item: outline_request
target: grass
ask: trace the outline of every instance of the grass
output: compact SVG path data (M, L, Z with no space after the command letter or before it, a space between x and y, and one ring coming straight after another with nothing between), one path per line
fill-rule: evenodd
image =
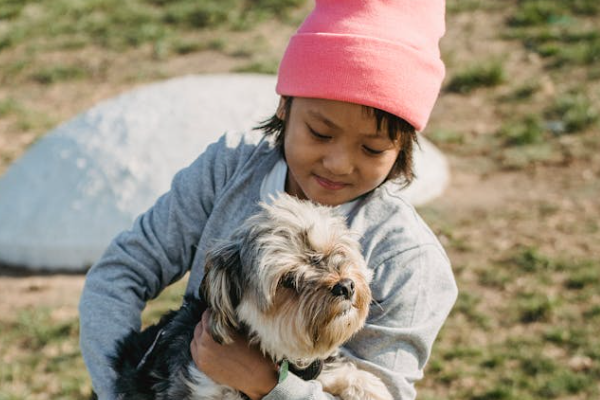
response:
M42 307L34 309L20 310L13 321L0 320L0 329L3 333L0 344L0 399L27 399L52 398L86 399L90 388L78 347L78 318L62 318L54 317L49 309Z
M47 85L53 84L58 82L79 79L83 79L89 76L89 71L81 66L58 65L44 67L30 76L36 82Z
M225 49L225 42L221 39L215 39L204 43L192 40L176 40L171 43L172 51L179 55L183 55L205 50L222 51Z
M502 50L504 55L495 54L486 58L480 57L476 63L463 61L463 67L449 68L448 81L444 88L446 92L464 95L481 100L487 97L493 103L485 107L493 108L497 120L483 131L479 129L471 131L467 128L461 131L439 127L428 133L432 140L443 149L474 160L478 158L491 169L516 171L552 165L567 165L578 159L592 159L597 148L593 136L600 126L600 109L597 99L597 83L600 79L600 34L596 28L600 11L600 3L594 0L515 0L504 8L504 29L498 31L498 38L519 41L523 46L522 59L533 60L540 70L534 75L522 75L521 72L529 67L514 68L514 54ZM463 0L449 5L449 12L460 14L476 11L484 16L495 13L494 2ZM580 136L576 139L569 137L575 134ZM590 147L582 142L592 142Z
M42 306L34 308L19 309L11 320L4 316L0 320L0 393L0 399L64 399L79 400L88 399L91 392L91 385L79 349L79 324L76 316L68 317L53 314L53 310ZM159 298L149 303L142 316L143 322L146 325L156 322L163 312L180 307L186 282L186 278L164 291Z
M509 120L503 124L492 139L495 144L494 149L494 156L498 161L500 167L506 169L523 169L532 165L555 162L561 159L560 148L550 137L546 122L537 114L527 114L516 120Z
M485 291L470 285L469 292L463 289L449 321L442 331L438 346L426 371L427 381L435 383L437 393L446 393L441 397L432 396L423 398L480 399L546 399L597 398L600 393L600 388L597 383L600 378L600 339L593 333L600 319L600 310L598 293L600 264L594 260L552 256L535 247L521 247L510 250L506 256L495 263L475 270L480 276L479 282L489 282L490 277L499 275ZM491 292L502 299L487 306L485 297ZM462 274L469 272L472 268L460 269Z
M452 130L444 129L437 129L429 133L428 139L432 140L435 144L455 145L459 145L465 143L465 139L464 135L458 132Z
M20 107L18 103L13 99L12 98L8 98L1 101L0 102L0 118L13 114L19 111Z
M561 1L557 0L522 0L517 2L517 7L506 20L511 29L507 32L507 37L522 40L525 46L548 60L547 66L554 69L571 67L575 65L595 65L600 59L600 35L594 27L597 23L597 18L600 13L600 4L594 0ZM590 79L595 75L589 74Z
M444 362L431 363L432 367L428 372L436 374L443 384L453 388L451 398L476 400L485 399L535 399L544 398L555 399L575 397L576 398L594 398L598 393L596 382L598 371L592 367L585 371L575 370L568 363L547 354L552 346L530 335L519 336L515 335L484 348L461 348L445 354ZM465 376L474 377L478 382L474 385L468 385L463 380ZM455 360L460 360L460 369L454 366Z
M597 30L587 28L583 29L574 21L564 26L550 26L544 25L540 27L515 29L508 34L506 38L518 39L522 40L526 47L548 60L547 64L549 68L554 69L576 65L591 66L597 63L600 59L600 35Z
M139 50L149 52L143 59L166 60L173 56L180 56L210 50L225 53L226 47L222 37L229 33L247 31L268 20L275 20L282 24L293 23L294 12L305 4L306 0L200 0L134 0L123 2L119 0L58 0L50 2L40 2L29 0L8 0L0 4L0 84L16 84L28 80L44 85L55 85L61 82L90 79L99 79L90 66L82 65L80 61L54 64L47 60L61 54L61 60L69 59L71 55L83 50L103 53L108 60L123 52ZM269 62L262 65L249 65L247 70L259 70L266 73L273 73L277 69ZM244 41L249 46L254 39ZM217 32L211 35L202 35L207 32Z
M550 120L560 121L563 126L562 131L565 133L574 133L583 131L588 128L597 124L600 118L599 111L595 108L587 97L580 93L571 93L565 96L560 97L546 112L546 117Z
M505 264L511 264L517 267L521 270L528 273L543 273L557 269L557 263L543 254L535 247L525 247L516 250L505 262Z
M177 309L181 306L185 289L187 283L187 279L183 279L164 290L158 298L148 303L148 304L142 315L142 322L144 326L150 325L157 322L163 314L171 310Z
M271 18L286 19L291 11L304 4L304 0L287 0L283 1L263 0L206 0L202 1L184 0L135 0L124 2L117 0L58 0L51 2L37 2L29 0L11 0L0 5L0 19L9 27L0 33L0 50L14 47L24 42L33 43L45 42L51 37L56 41L68 41L66 47L78 47L89 44L111 49L121 50L163 40L176 40L178 33L222 27L233 29L247 29L262 21Z
M455 73L450 80L445 89L449 92L463 94L467 94L479 88L488 88L497 86L501 84L506 80L504 68L500 62L494 61L475 64L466 68L465 70Z
M485 238L478 240L471 234L463 215L459 217L437 212L434 204L419 210L440 237L461 237L471 244L466 247L445 239L444 245L453 255L460 293L457 303L441 333L425 373L425 381L417 385L423 399L591 399L600 397L600 339L596 333L600 318L600 262L588 251L589 256L576 255L550 247L544 233L535 228L547 229L549 222L565 213L559 203L549 199L533 210L526 204L518 208L522 212L514 215L509 211L517 205L507 203L496 209L472 217L476 226L487 226ZM495 246L508 238L501 233L506 229L516 236L511 247ZM521 220L532 228L530 237L518 227ZM529 239L533 241L528 245L517 245ZM503 222L501 230L495 228L499 222ZM518 149L528 145L513 145Z
M519 146L535 144L543 142L545 131L541 119L536 115L527 115L524 119L516 122L510 122L504 125L500 130L499 135L507 146Z
M514 59L493 53L477 54L476 62L466 57L462 69L449 66L446 91L469 96L460 106L475 98L479 108L493 109L495 120L481 120L476 108L472 114L444 115L443 124L432 124L425 134L454 159L453 168L492 174L503 168L513 169L521 176L540 177L549 165L557 182L564 178L566 151L573 151L573 143L582 148L575 177L562 188L564 193L551 192L533 209L525 198L496 205L500 217L481 212L487 205L478 203L469 218L453 220L461 205L441 213L431 208L419 211L439 235L451 255L460 290L458 301L435 346L423 380L416 385L422 399L455 399L558 399L563 400L600 398L600 338L596 332L600 323L600 267L593 244L562 244L583 233L594 241L600 231L595 213L598 183L597 155L600 149L598 134L598 58L598 1L527 1L459 0L448 3L450 30L453 17L479 19L499 9L508 17L503 26L488 27L523 52ZM41 132L58 121L29 97L39 96L40 90L60 91L74 85L100 83L86 55L110 54L116 58L145 51L161 62L208 50L237 60L237 71L275 72L277 59L270 47L270 33L253 29L269 18L288 25L302 0L208 0L204 1L162 0L57 0L53 2L5 0L0 3L0 82L3 89L0 105L0 139L11 141L13 132ZM65 317L39 305L0 317L0 399L86 399L91 387L78 348L78 322L74 316ZM182 281L151 302L142 315L145 326L157 320L162 313L179 306L184 285ZM137 65L126 73L139 77L139 83L162 76L158 70ZM564 229L552 223L560 217L573 233L563 233L560 241L547 240L547 231ZM581 192L572 188L587 174L592 177ZM522 202L523 213L512 214L502 211ZM565 212L562 203L574 197L575 211ZM541 60L542 69L535 69L529 59ZM516 67L526 69L530 74L519 75ZM464 43L445 43L458 49ZM236 34L244 41L229 40ZM501 231L512 230L507 239ZM491 175L480 174L482 182ZM113 80L102 85L119 85Z
M540 89L540 84L535 81L530 81L516 87L511 93L500 98L501 101L506 102L517 102L530 100Z
M454 310L464 316L472 324L479 327L481 329L486 330L490 327L489 318L482 310L482 299L477 293L460 292Z
M278 62L274 61L272 62L253 62L241 67L234 69L234 72L243 73L248 73L271 74L276 74L278 69Z
M519 112L519 103L523 101L523 97L531 97L535 93L536 83L519 87L510 94L502 97L500 101L509 103L507 107L511 111L511 115L488 140L487 146L493 147L492 153L501 168L512 169L521 169L540 164L558 164L567 162L572 155L564 136L576 134L588 134L592 135L595 128L599 127L600 114L594 103L588 97L585 90L572 90L558 96L542 110L538 113Z
M480 10L494 10L498 9L502 6L495 2L491 2L487 0L454 0L446 4L447 13L452 14L463 13L475 11Z
M13 98L10 97L0 101L0 121L4 120L8 121L8 131L10 132L14 131L27 132L33 131L38 132L48 129L55 125L56 121L50 116L43 112L33 110L25 106Z
M508 19L509 26L528 27L542 25L567 23L573 16L596 16L600 11L600 6L596 0L574 0L570 1L554 0L519 0L517 9Z

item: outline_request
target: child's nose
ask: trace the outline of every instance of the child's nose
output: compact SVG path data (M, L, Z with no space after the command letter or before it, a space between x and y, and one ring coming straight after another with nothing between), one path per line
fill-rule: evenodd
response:
M328 172L336 176L347 175L353 172L353 163L351 157L346 152L340 151L330 151L324 158L323 163Z

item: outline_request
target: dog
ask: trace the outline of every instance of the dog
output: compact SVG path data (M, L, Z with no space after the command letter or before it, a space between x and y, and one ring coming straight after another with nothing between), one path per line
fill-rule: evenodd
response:
M317 379L323 386L324 391L344 400L388 400L393 399L380 379L366 371L358 369L353 363L338 353L338 348L362 328L367 317L371 298L369 284L372 274L362 257L356 236L347 228L344 218L336 214L333 208L303 201L287 195L281 195L269 204L261 203L260 211L251 217L226 240L207 254L204 276L200 289L200 300L187 295L180 310L168 313L156 324L139 333L131 332L119 345L113 365L118 377L116 385L120 399L144 400L157 399L214 400L242 400L248 397L232 388L215 383L197 369L191 357L189 347L195 327L207 306L212 310L208 324L213 339L222 344L230 343L232 333L241 332L275 363L289 365L289 370L304 379Z

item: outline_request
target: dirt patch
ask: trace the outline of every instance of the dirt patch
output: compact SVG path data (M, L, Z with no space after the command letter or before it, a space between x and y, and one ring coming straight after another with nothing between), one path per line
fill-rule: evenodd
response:
M38 276L0 276L0 315L3 320L15 315L18 311L30 308L41 307L52 309L53 313L58 312L62 315L71 317L77 315L77 306L81 292L83 288L84 275L40 275Z

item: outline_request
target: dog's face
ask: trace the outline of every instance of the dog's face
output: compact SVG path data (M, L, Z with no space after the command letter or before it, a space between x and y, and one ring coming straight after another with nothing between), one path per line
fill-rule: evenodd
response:
M286 358L299 363L309 362L317 358L325 358L363 326L371 299L369 284L372 273L366 267L356 238L347 228L342 217L334 215L332 209L283 195L244 223L233 235L229 242L219 247L208 255L202 290L213 311L211 325L212 336L219 342L228 342L230 332L244 325L248 328L251 339L259 343L263 351L278 359Z

